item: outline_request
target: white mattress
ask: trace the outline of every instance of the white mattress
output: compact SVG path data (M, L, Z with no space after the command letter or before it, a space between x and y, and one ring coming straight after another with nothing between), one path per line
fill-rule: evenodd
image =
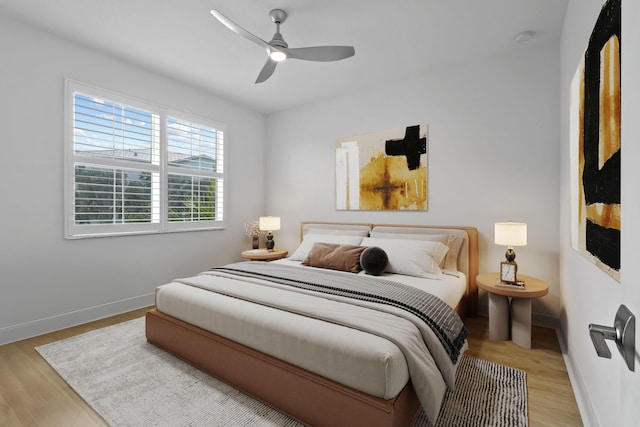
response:
M156 288L156 308L162 312L250 347L340 383L380 398L389 399L397 395L409 380L409 373L405 359L399 348L388 340L368 333L320 320L306 317L179 283L173 282ZM427 290L436 295L454 308L466 289L464 276L458 277L444 275L441 281L390 274L383 277ZM299 262L281 260L276 262L299 266Z

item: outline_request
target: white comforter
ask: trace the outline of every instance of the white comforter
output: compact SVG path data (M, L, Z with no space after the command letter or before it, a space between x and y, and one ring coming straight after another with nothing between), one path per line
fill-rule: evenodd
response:
M179 280L178 282L263 305L269 306L344 325L381 336L392 342L402 350L407 363L411 380L428 418L434 422L437 417L447 385L453 388L455 380L455 366L430 328L419 319L403 310L386 306L383 312L379 304L368 302L358 301L358 305L352 305L350 300L337 296L324 295L320 298L308 291L299 290L292 292L290 287L263 280L243 277L236 277L230 274L216 271L209 271L192 278Z

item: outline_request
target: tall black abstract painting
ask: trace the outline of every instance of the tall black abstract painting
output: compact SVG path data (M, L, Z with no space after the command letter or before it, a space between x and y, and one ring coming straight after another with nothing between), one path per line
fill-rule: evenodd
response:
M608 0L603 7L596 22L583 57L572 82L571 117L571 133L574 173L572 240L573 246L614 278L620 280L621 193L621 36L621 0Z

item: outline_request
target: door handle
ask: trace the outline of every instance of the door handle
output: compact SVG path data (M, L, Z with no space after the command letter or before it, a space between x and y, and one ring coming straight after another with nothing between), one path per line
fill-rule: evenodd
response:
M610 327L594 324L589 324L589 333L594 346L599 357L607 358L611 358L611 353L607 345L605 340L611 340L615 341L618 349L626 363L629 370L634 371L635 351L635 316L625 305L621 305L616 314L614 321L614 327Z

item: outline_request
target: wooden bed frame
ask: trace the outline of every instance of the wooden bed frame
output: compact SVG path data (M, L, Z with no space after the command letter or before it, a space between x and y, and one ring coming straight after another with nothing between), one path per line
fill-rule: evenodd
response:
M180 320L154 309L146 314L146 336L148 341L306 425L317 426L358 425L378 427L409 426L420 408L420 403L410 382L396 398L387 400L375 397L338 383ZM418 227L437 229L454 229L466 231L468 238L468 289L456 310L464 319L465 315L475 316L477 311L477 290L475 279L478 273L478 231L472 227L446 226L385 225L383 226ZM313 222L312 224L343 225L369 225L373 228L373 224L326 223ZM305 226L307 222L301 224L301 233Z

